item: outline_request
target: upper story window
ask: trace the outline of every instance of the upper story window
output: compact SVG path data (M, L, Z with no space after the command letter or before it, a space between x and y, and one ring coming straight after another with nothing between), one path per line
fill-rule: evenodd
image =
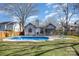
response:
M32 29L30 27L28 31L31 32L32 32Z

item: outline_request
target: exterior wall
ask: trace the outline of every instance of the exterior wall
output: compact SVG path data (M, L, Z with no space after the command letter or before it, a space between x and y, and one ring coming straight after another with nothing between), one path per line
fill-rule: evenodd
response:
M78 34L79 36L79 27L77 27L75 31L77 36Z
M19 32L20 28L19 30L19 24L13 23L15 24L8 24L10 25L2 24L0 26L0 40L1 42L3 38L14 36L19 36L20 34L20 30Z
M36 28L36 35L40 35L40 31L41 29L40 28Z
M56 29L51 25L50 25L47 27L45 28L52 29Z
M7 26L7 30L12 30L13 32L13 24L9 24L11 25L5 25Z
M49 35L53 35L56 28L54 28L56 27L52 25L48 25L45 29L46 35L51 36Z
M17 32L20 32L20 27L19 23L17 23L13 25L13 30Z
M0 31L4 31L6 29L6 25L0 25Z
M0 27L0 31L9 30L15 31L18 32L20 31L20 27L18 23L13 23L15 24L7 24L9 25L5 24L1 24Z
M34 26L30 25L26 27L25 30L25 35L35 35L36 33L36 28ZM32 30L32 32L29 32L30 27Z
M55 26L52 25L48 25L49 26L43 27L41 28L41 27L36 27L33 25L32 24L28 24L28 26L26 26L26 28L25 28L25 35L52 35L54 33L54 30L55 30ZM29 32L30 27L32 29L32 32ZM43 33L40 32L43 31ZM48 30L48 31L45 30ZM49 31L49 32L48 32Z

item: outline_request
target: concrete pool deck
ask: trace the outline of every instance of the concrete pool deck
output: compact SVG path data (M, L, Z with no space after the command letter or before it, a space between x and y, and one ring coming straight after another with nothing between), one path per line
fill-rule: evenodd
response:
M51 36L45 36L49 38L48 40L47 40L45 41L50 41L51 41L58 39L56 40L61 39L69 40L67 39L72 39L74 38L70 38L65 36L58 35L55 35ZM37 42L46 40L44 40L27 40L27 41ZM6 39L3 39L3 41L16 41L14 40L9 40L8 38L4 38ZM21 39L21 41L22 41L22 40ZM25 41L26 41L26 40L25 40Z
M64 35L55 35L53 36L49 36L49 41L55 40L58 39L64 39L64 40L75 39L73 38L67 37Z

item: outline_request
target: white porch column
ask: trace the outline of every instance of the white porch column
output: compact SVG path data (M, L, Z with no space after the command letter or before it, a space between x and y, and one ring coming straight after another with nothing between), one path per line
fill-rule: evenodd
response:
M4 28L5 26L5 30L7 30L7 25L5 23Z

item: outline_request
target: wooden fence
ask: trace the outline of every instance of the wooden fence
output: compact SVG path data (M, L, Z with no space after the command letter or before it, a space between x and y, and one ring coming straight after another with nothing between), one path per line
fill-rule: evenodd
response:
M8 37L15 36L19 36L20 34L20 32L8 31L0 31L0 39L2 39Z

